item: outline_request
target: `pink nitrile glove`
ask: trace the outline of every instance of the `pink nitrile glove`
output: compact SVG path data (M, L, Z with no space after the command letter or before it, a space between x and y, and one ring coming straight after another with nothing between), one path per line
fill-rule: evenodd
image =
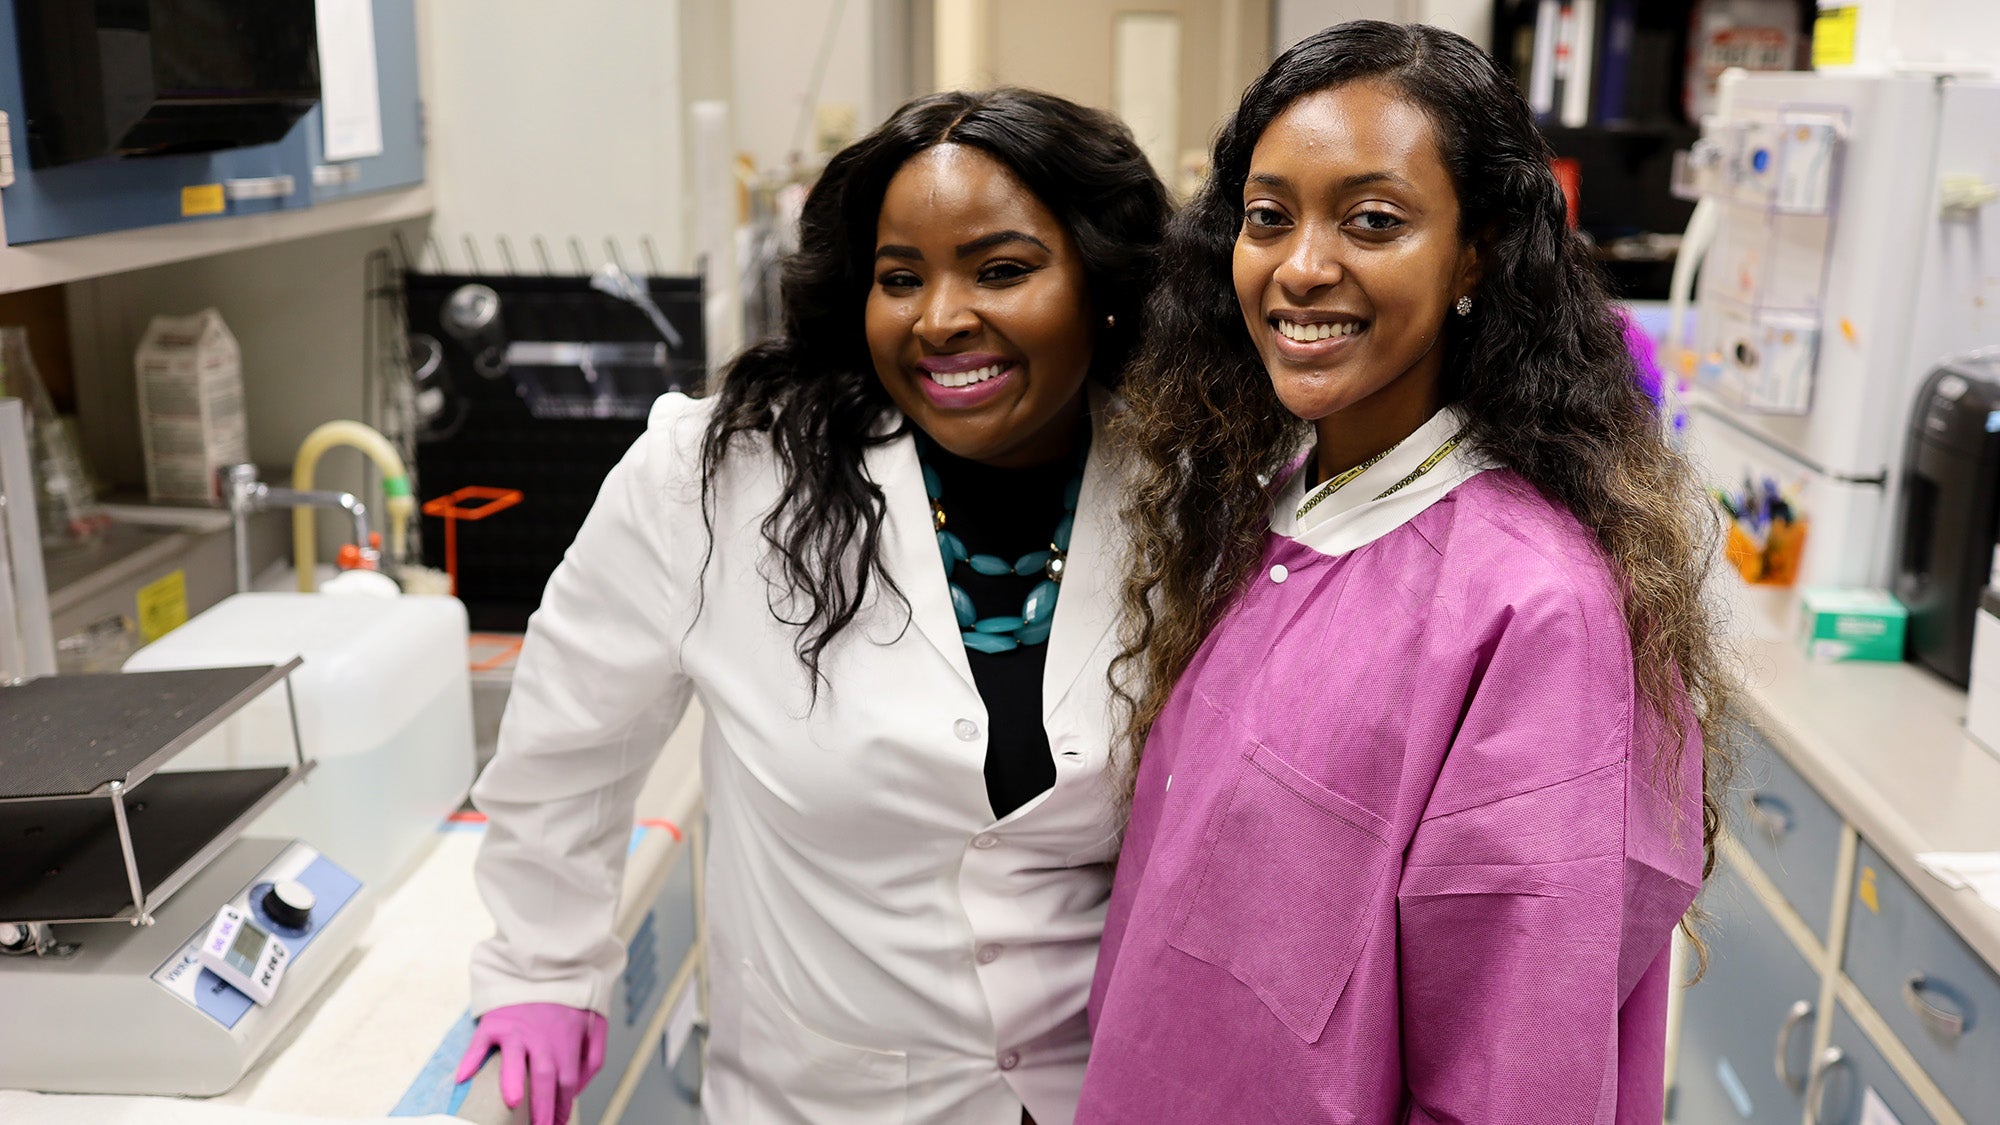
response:
M519 1106L525 1093L530 1099L530 1125L567 1125L576 1096L604 1065L608 1022L603 1014L552 1003L528 1003L495 1008L481 1017L471 1043L458 1068L455 1082L462 1083L477 1073L490 1051L497 1050L501 1053L500 1088L503 1100L510 1109Z

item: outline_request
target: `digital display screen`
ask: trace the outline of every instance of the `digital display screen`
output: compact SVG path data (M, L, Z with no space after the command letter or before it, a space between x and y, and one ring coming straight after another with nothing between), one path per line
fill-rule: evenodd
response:
M269 935L246 919L224 960L232 966L249 976L254 972Z

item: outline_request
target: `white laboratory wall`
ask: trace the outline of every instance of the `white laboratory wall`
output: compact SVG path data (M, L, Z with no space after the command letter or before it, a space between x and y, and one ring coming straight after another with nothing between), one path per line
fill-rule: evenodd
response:
M1490 50L1491 44L1491 0L1275 0L1273 7L1274 53L1290 46L1309 35L1328 26L1354 19L1377 19L1401 22L1422 22L1453 31Z
M498 240L505 236L518 266L538 268L531 243L539 235L561 273L576 271L568 241L578 239L588 267L604 261L606 240L618 240L628 266L640 264L639 238L649 236L665 269L686 269L688 258L683 182L686 157L680 0L593 0L561 6L538 0L428 0L422 30L431 183L437 200L432 235L451 269L468 268L465 240L471 237L485 270L502 268Z
M1180 159L1181 21L1177 14L1157 12L1120 13L1114 17L1113 79L1114 83L1113 109L1126 123L1160 175L1174 176Z
M814 107L853 113L856 136L878 124L894 106L877 104L876 70L893 64L878 48L876 29L879 6L868 0L733 0L734 110L738 150L752 156L761 171L783 171L793 151L809 156L815 149ZM815 101L812 84L822 71Z
M992 0L986 4L958 0L954 6L964 14L956 34L967 41L956 46L948 42L947 5L940 0L938 11L938 74L945 81L947 55L962 53L973 73L989 80L1049 90L1079 102L1115 111L1121 67L1116 54L1121 16L1172 16L1179 27L1178 96L1172 132L1182 162L1199 159L1208 149L1217 123L1236 106L1243 88L1268 62L1270 8L1251 0ZM1171 184L1180 179L1172 166L1160 169ZM1154 120L1134 123L1163 129L1170 123Z

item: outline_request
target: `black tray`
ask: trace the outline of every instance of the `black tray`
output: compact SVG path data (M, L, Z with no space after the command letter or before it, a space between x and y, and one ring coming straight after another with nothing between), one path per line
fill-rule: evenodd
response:
M111 801L48 800L0 804L0 923L111 921L131 918L136 911ZM191 876L253 816L285 790L299 773L287 767L157 773L124 796L142 891L148 902L164 897Z
M0 688L0 801L105 796L110 782L122 782L129 791L160 766L269 687L281 681L300 661L296 659L285 665L144 672L51 676Z

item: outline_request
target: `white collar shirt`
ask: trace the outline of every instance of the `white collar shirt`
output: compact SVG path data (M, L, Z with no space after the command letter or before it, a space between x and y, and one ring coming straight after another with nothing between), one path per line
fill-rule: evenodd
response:
M1339 479L1313 483L1309 451L1276 492L1271 521L1272 531L1329 556L1349 553L1396 530L1484 468L1479 459L1460 439L1466 419L1459 407L1447 405L1367 468L1323 497L1319 494Z

